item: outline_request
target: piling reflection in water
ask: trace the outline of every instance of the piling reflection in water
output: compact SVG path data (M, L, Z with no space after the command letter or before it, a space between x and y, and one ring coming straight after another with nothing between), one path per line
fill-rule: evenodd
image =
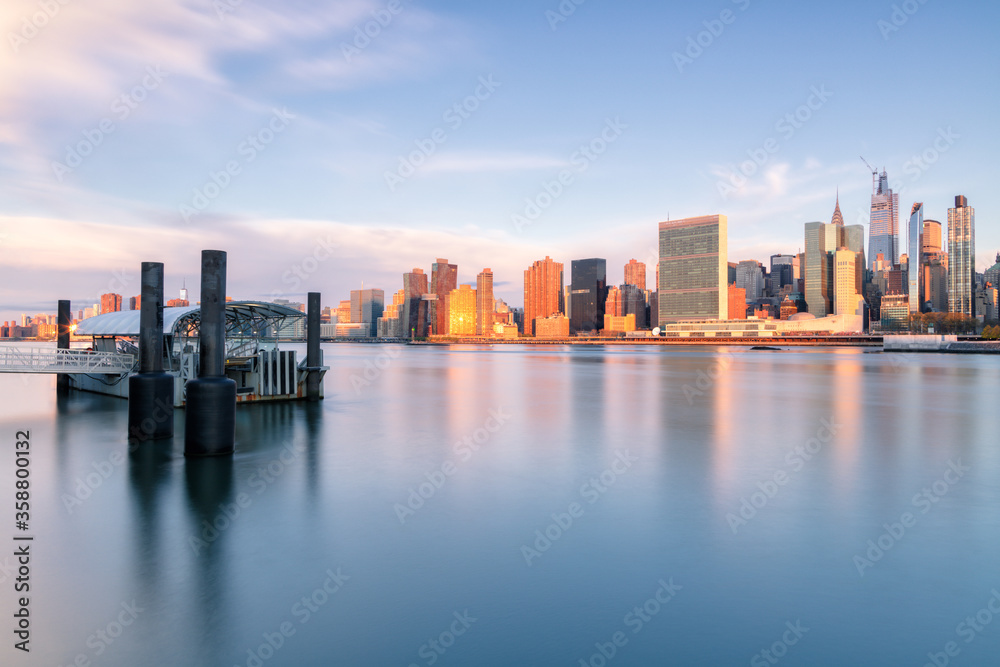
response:
M185 459L178 437L127 457L123 466L105 465L111 455L126 455L124 403L116 398L76 393L57 399L52 381L0 378L18 414L2 416L4 428L32 430L32 484L39 543L38 631L49 638L33 658L48 664L71 664L78 653L98 662L85 640L134 600L146 611L98 659L107 665L247 665L248 651L287 620L296 631L267 664L407 664L456 610L480 619L445 656L456 665L567 664L607 637L662 577L685 587L619 654L621 664L657 664L666 649L676 665L745 664L789 619L813 628L795 648L795 660L811 665L900 664L924 650L920 638L952 633L955 621L980 608L999 557L998 516L995 394L1000 392L1000 358L916 355L895 366L887 355L827 350L780 352L737 351L709 386L696 381L725 351L711 348L632 349L506 348L501 351L400 346L392 358L386 346L327 345L326 401L240 405L236 422L238 449L232 458ZM921 514L917 525L861 579L851 559L905 510ZM529 568L519 550L575 501L585 510ZM925 516L911 505L912 496L941 476L954 457L970 469ZM290 610L341 567L349 583L303 624ZM789 477L735 534L726 519L780 469ZM844 427L796 470L785 459L789 450L815 437L832 411ZM393 509L447 462L456 468L403 524ZM638 459L592 504L580 489L606 472L620 448ZM467 461L457 457L453 444L483 428L491 410L501 408L504 422ZM993 658L1000 646L986 633L962 651L970 665ZM62 500L91 472L96 487L70 512ZM350 377L386 353L372 382L357 391ZM705 627L724 629L718 641L705 642ZM0 480L12 476L10 461L0 459ZM702 391L688 400L685 385Z

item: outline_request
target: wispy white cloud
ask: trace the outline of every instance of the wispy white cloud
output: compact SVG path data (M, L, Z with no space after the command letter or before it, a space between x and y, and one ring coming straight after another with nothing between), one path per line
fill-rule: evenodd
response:
M475 172L510 171L547 169L563 167L570 165L566 160L542 155L536 155L521 153L480 153L446 152L432 156L420 170L425 173L444 172Z

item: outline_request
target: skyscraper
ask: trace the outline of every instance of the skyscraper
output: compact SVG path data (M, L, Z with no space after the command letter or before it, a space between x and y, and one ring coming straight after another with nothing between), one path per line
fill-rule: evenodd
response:
M858 255L858 262L857 267L859 276L863 278L866 265L865 254L865 232L864 225L859 224L842 226L842 236L840 240L840 244Z
M622 307L622 316L635 315L635 327L638 329L644 329L648 328L648 319L646 297L645 291L632 284L625 284L620 287Z
M477 334L477 292L468 285L461 285L456 289L452 290L446 298L449 319L447 331L448 335L461 336L472 336Z
M644 291L646 288L646 264L635 259L630 259L624 268L624 284L633 285Z
M948 259L942 245L943 236L941 222L924 218L922 259L921 257L923 291L921 299L925 307L929 306L931 312L948 312Z
M428 326L433 328L433 334L446 334L448 325L448 317L446 296L457 287L457 265L448 263L447 259L437 257L436 262L432 264L432 269L429 292L437 295L437 299L428 302Z
M102 314L107 313L121 311L122 301L122 297L120 294L108 293L101 295L101 300L100 311Z
M426 302L422 298L428 291L427 275L419 268L414 268L412 272L403 274L403 288L404 294L402 334L406 338L427 336L427 309Z
M923 204L918 202L912 205L908 228L908 250L907 254L909 307L910 314L922 312L922 287L923 273L922 266L924 221L923 216Z
M762 268L760 262L753 260L742 260L737 265L735 286L745 290L745 297L746 301L751 302L757 301L762 297L764 288L764 278Z
M887 263L894 265L899 263L898 230L898 195L889 188L887 173L883 170L881 174L873 174L873 194L871 200L871 211L869 233L869 246L868 255L873 263L879 253L882 253Z
M663 222L659 223L659 249L658 320L659 326L684 319L725 319L728 315L727 217L723 215L711 215Z
M351 300L341 300L336 310L337 318L337 323L348 323L352 322L351 304Z
M403 337L402 324L403 311L405 300L405 294L403 290L398 290L393 296L392 303L385 307L382 315L377 322L377 335L380 337L390 337L394 338Z
M383 315L384 307L384 292L380 289L351 290L351 322L358 323L364 323L368 325L368 335L373 337L377 335L377 321Z
M477 297L476 316L476 336L490 336L493 332L495 305L493 293L493 274L491 268L485 268L477 275L477 286L476 293Z
M940 222L932 219L924 219L924 224L922 240L922 253L937 253L942 252L943 248L942 243L942 228Z
M738 319L746 319L746 289L738 287L733 283L728 286L728 314L727 319L733 320Z
M544 260L535 261L529 268L524 271L524 315L523 334L528 335L535 335L534 323L535 319L563 313L563 263L555 262L547 255Z
M834 311L830 314L843 315L853 315L858 314L858 307L863 298L861 294L862 287L858 270L858 263L860 259L857 253L845 247L841 247L833 253L834 272L833 295Z
M833 253L842 245L843 227L827 223L817 222L805 223L805 298L809 313L818 318L826 316L834 313L834 262Z
M608 286L607 293L605 311L605 316L619 317L625 315L622 290L615 286Z
M570 321L570 334L580 332L595 332L603 328L606 297L606 260L600 257L571 261L571 297L572 303Z
M949 312L962 314L968 316L975 316L974 288L975 282L975 210L968 205L966 197L960 195L955 197L955 207L948 210L948 288Z
M770 271L772 283L772 289L775 294L783 287L793 284L796 256L792 255L777 254L770 257Z

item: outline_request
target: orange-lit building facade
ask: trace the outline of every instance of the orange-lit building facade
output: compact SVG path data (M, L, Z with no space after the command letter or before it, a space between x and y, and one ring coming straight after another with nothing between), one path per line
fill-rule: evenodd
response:
M569 326L570 322L568 318L560 314L557 314L542 318L534 319L535 338L569 338Z
M737 319L746 319L746 289L737 287L733 284L729 284L728 289L728 319L732 320Z
M491 268L486 268L477 275L476 303L476 335L483 336L493 336L493 331L494 314L496 306L493 294L493 274Z
M477 292L468 285L462 285L448 293L446 300L446 306L448 314L448 334L454 336L475 336L477 332Z
M646 264L635 259L630 259L624 268L624 280L625 284L633 285L642 290L646 289Z
M538 335L533 329L533 324L537 319L563 313L562 297L563 291L563 264L554 261L547 255L544 260L535 261L524 273L524 334L529 335Z
M122 301L122 297L120 294L110 293L101 295L101 313L107 313L121 311Z
M604 332L630 332L636 330L636 321L635 314L630 314L621 316L611 315L606 313L604 317Z

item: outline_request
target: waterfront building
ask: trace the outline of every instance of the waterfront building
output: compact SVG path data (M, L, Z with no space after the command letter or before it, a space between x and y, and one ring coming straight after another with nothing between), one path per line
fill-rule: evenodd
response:
M352 321L351 304L351 300L341 300L336 311L336 323L349 323Z
M570 322L568 317L558 313L545 317L535 318L533 326L535 338L567 338L570 334Z
M493 336L502 339L517 339L519 336L518 325L504 322L495 322L493 326Z
M422 297L428 293L428 278L421 268L414 268L411 272L403 274L403 290L404 294L403 315L403 337L408 338L427 336L427 302Z
M547 255L544 260L535 261L529 268L524 271L524 314L523 318L525 335L536 335L534 324L537 319L563 313L564 304L563 289L563 264L554 261Z
M897 293L892 294L886 294L882 296L880 308L880 322L882 331L904 331L909 330L909 300L907 294Z
M746 298L746 288L738 287L734 284L728 285L728 320L746 319L746 311L747 307Z
M636 331L636 320L634 314L622 315L619 316L615 315L604 314L603 333L621 333Z
M949 312L970 316L975 316L974 286L975 282L975 209L969 206L966 197L960 195L955 197L955 207L948 209L948 286Z
M451 291L446 297L446 311L449 316L447 334L451 336L477 336L477 292L469 285L462 285Z
M661 327L663 336L670 338L705 338L771 337L783 335L809 335L854 334L861 333L863 328L863 318L859 315L833 315L817 318L810 313L797 313L786 320L762 319L755 317L738 320L720 320L716 319L692 320L669 323Z
M661 222L658 226L659 235L658 320L659 326L684 319L697 318L710 318L725 319L728 314L728 287L729 266L727 260L727 217L723 215L711 215Z
M364 322L349 322L345 323L337 323L333 324L335 338L367 338L371 336L369 324ZM304 332L302 335L296 337L304 337Z
M476 312L476 336L489 336L493 334L494 315L496 306L493 293L493 274L491 268L484 268L477 277L476 297L477 301Z
M376 336L378 332L377 322L384 312L384 291L380 289L351 290L351 310L350 323L362 323L367 325L368 336Z
M595 332L602 328L605 311L606 293L606 260L601 258L591 258L571 261L571 294L570 333Z
M436 295L436 299L428 301L427 326L431 333L444 335L447 331L449 324L449 315L447 311L447 295L457 288L457 264L450 264L446 258L437 258L432 267L429 289L429 293Z
M141 310L141 294L136 296L130 297L129 302L129 310Z

